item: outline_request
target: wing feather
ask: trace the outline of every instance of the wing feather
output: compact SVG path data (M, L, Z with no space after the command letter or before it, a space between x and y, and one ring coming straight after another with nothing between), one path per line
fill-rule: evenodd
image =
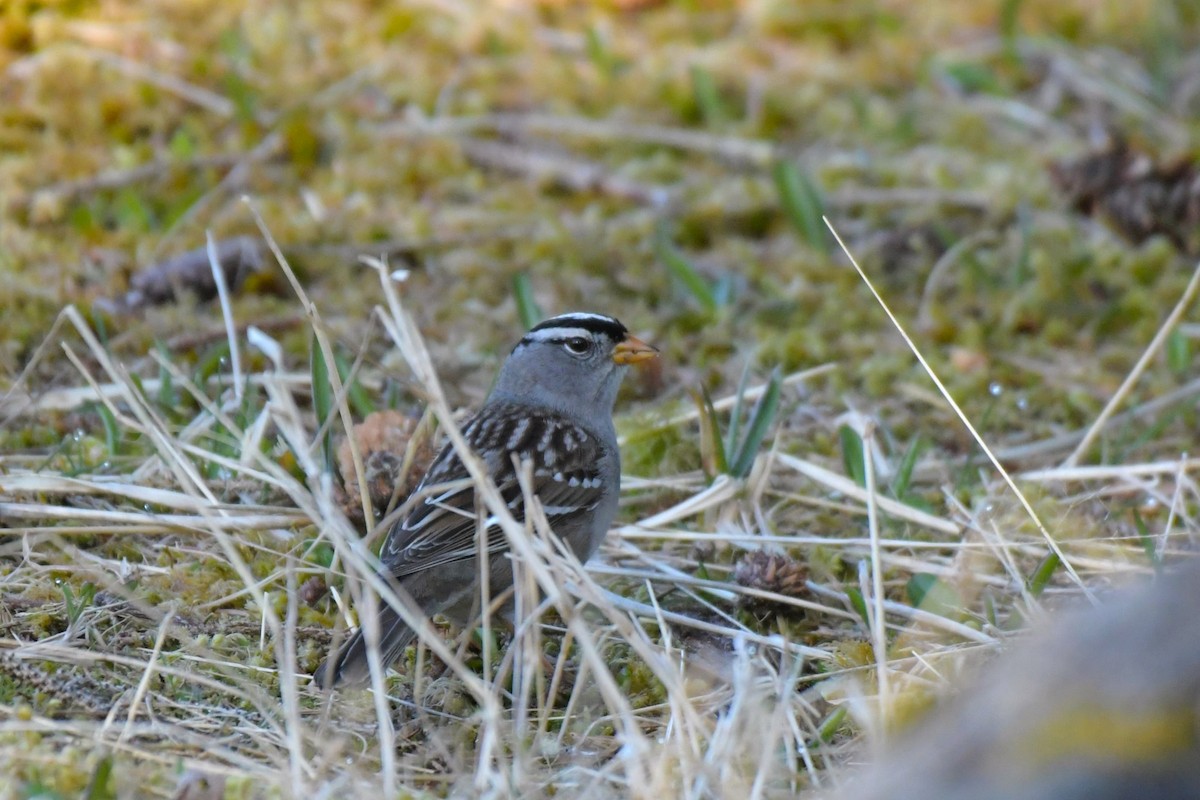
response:
M513 462L532 462L533 492L540 501L552 528L597 507L604 491L599 467L605 450L597 437L558 414L544 412L531 419L527 409L501 404L486 407L462 429L472 449L484 457L487 469L517 521L525 520L524 499ZM476 503L475 486L464 482L470 475L453 447L447 443L432 465L417 492L428 496L391 529L380 556L384 564L397 579L443 565L477 557L476 531L480 516L487 511ZM488 524L485 533L489 556L508 550L507 538L497 524ZM438 486L450 487L439 493Z

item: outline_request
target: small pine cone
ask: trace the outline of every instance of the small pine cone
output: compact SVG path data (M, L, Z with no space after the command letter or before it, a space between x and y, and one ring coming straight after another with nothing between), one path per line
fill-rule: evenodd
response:
M1094 214L1107 197L1128 181L1131 175L1143 168L1142 164L1123 139L1118 139L1107 147L1089 153L1076 159L1053 162L1047 166L1053 182L1075 210L1089 215Z
M807 571L803 564L786 555L759 551L749 551L739 560L734 569L734 581L744 587L770 592L788 597L801 597L807 594ZM772 606L771 602L765 598L744 596L743 604L747 606Z
M300 598L307 606L314 607L329 590L324 577L319 575L314 575L304 582L299 588L299 594Z
M371 413L352 430L363 463L371 507L377 517L385 514L394 495L400 502L413 490L435 455L433 444L427 437L420 441L412 441L419 421L398 411L386 410ZM358 483L349 441L341 441L337 454L339 470L344 488L339 497L343 510L352 521L364 523ZM401 475L410 441L416 449L406 474Z
M1196 232L1200 222L1200 164L1190 158L1167 163L1158 163L1145 154L1134 151L1125 141L1118 139L1108 148L1090 153L1078 159L1050 164L1049 171L1053 181L1075 210L1093 216L1102 217L1123 236L1137 244L1157 235L1165 236L1182 252L1192 255L1200 253L1200 235Z

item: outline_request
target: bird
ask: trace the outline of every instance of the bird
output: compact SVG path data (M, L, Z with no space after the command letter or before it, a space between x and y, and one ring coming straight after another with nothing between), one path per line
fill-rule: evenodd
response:
M525 520L525 496L517 469L531 470L533 495L537 497L552 531L584 563L594 554L616 515L620 484L620 457L612 415L621 382L629 366L658 356L658 349L633 336L614 316L574 311L553 317L529 329L508 355L482 408L461 427L465 441L480 458L517 522ZM390 528L378 556L382 577L404 591L426 618L441 614L460 626L469 621L480 604L478 549L486 541L490 595L494 598L512 586L513 578L507 536L493 520L478 518L474 484L458 452L448 442L434 459L412 495L417 501ZM367 641L362 626L313 673L313 683L321 688L361 685L370 679ZM385 669L395 663L416 634L390 605L380 602L377 623L379 656ZM486 526L481 540L478 530L480 523Z

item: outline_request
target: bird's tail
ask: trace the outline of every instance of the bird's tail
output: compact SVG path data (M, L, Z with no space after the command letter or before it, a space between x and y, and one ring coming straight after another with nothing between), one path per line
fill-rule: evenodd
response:
M331 688L343 685L361 685L370 680L370 670L367 656L368 644L364 631L361 627L348 641L313 673L313 683L320 688ZM385 669L392 665L415 636L415 632L402 620L397 612L385 603L381 603L378 626L378 646L381 664Z

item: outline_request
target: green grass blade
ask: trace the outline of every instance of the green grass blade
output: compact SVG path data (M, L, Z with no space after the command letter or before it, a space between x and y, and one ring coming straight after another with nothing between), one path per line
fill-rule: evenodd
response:
M513 276L512 283L519 316L524 330L530 330L544 319L544 313L535 300L530 279L527 273L521 272Z
M1174 375L1181 378L1190 374L1191 354L1190 339L1177 328L1168 334L1165 344L1166 356L1168 367Z
M1043 592L1056 571L1061 565L1061 560L1056 553L1051 552L1044 558L1027 583L1028 590L1035 597L1039 597Z
M735 395L735 404L731 413L725 445L726 452L734 452L737 446L740 431L743 406L744 393L750 372L750 364L748 360L743 369Z
M1019 21L1019 13L1024 0L1002 0L999 13L998 26L1005 56L1015 63L1019 60L1019 54L1017 46L1017 41L1020 34Z
M1145 522L1137 508L1132 508L1132 514L1133 520L1137 531L1140 542L1147 557L1157 573L1161 573L1162 564L1161 557L1158 553L1154 537L1151 535Z
M915 573L906 584L906 592L913 607L931 613L951 619L958 619L961 615L964 604L962 597L952 585L930 573Z
M892 486L893 497L903 500L910 486L913 472L918 459L928 445L928 440L919 434L910 444L899 465Z
M822 721L817 730L817 738L820 743L828 744L833 738L841 727L848 714L848 709L846 705L839 706Z
M111 755L105 755L95 766L88 786L83 796L85 800L117 800L117 796L110 785L113 766L113 759Z
M728 472L727 456L725 447L720 436L716 413L709 394L705 387L690 390L699 412L700 436L700 445L702 468L710 480L721 474Z
M65 582L60 586L64 599L64 605L70 625L75 625L83 612L85 610L93 605L96 592L96 586L90 582L85 583L81 588L79 595L75 595L69 584Z
M865 600L860 590L855 585L847 588L847 594L851 604L856 613L860 616L865 626L870 630L870 619L869 614Z
M1027 285L1034 277L1032 262L1032 245L1033 235L1032 226L1033 222L1032 215L1027 203L1023 202L1018 205L1016 212L1017 226L1020 237L1019 249L1013 271L1013 288Z
M91 309L91 321L96 334L97 339L101 344L106 353L110 351L106 320L107 318L105 313L99 312L94 308Z
M781 393L782 377L778 367L773 370L765 391L756 404L750 417L745 436L739 446L732 465L731 474L742 479L748 475L760 447L776 417Z
M655 250L658 257L668 269L684 286L692 296L707 313L712 314L716 312L718 304L707 280L701 275L684 255L671 241L665 228L660 226L655 237Z
M77 600L70 585L64 582L61 586L60 590L63 596L65 610L69 624L73 624L77 619L81 611L81 606Z
M846 474L859 486L865 488L866 484L866 471L864 459L864 447L862 438L851 426L844 424L839 429L839 436Z
M934 587L937 581L937 576L930 573L916 573L910 577L906 585L906 590L910 603L914 607L919 607L925 598Z
M121 430L114 415L107 405L97 402L94 407L102 422L105 432L105 438L106 448L110 458L118 456L122 437Z
M823 254L829 254L829 244L823 219L825 213L820 193L813 181L793 163L784 161L777 163L773 171L773 175L785 215L806 243Z
M725 110L715 81L709 71L699 66L692 66L690 72L694 98L705 125L710 126L717 125L726 118Z
M358 380L357 373L351 375L351 363L339 352L335 351L334 356L337 369L342 382L347 388L347 398L353 411L360 419L376 410L376 406L370 395Z
M607 78L612 78L617 72L618 61L614 56L604 35L594 24L586 28L585 35L586 51L589 58L600 73Z
M224 340L209 348L198 361L194 370L194 382L203 388L209 379L218 373L224 360L229 356L229 342Z

